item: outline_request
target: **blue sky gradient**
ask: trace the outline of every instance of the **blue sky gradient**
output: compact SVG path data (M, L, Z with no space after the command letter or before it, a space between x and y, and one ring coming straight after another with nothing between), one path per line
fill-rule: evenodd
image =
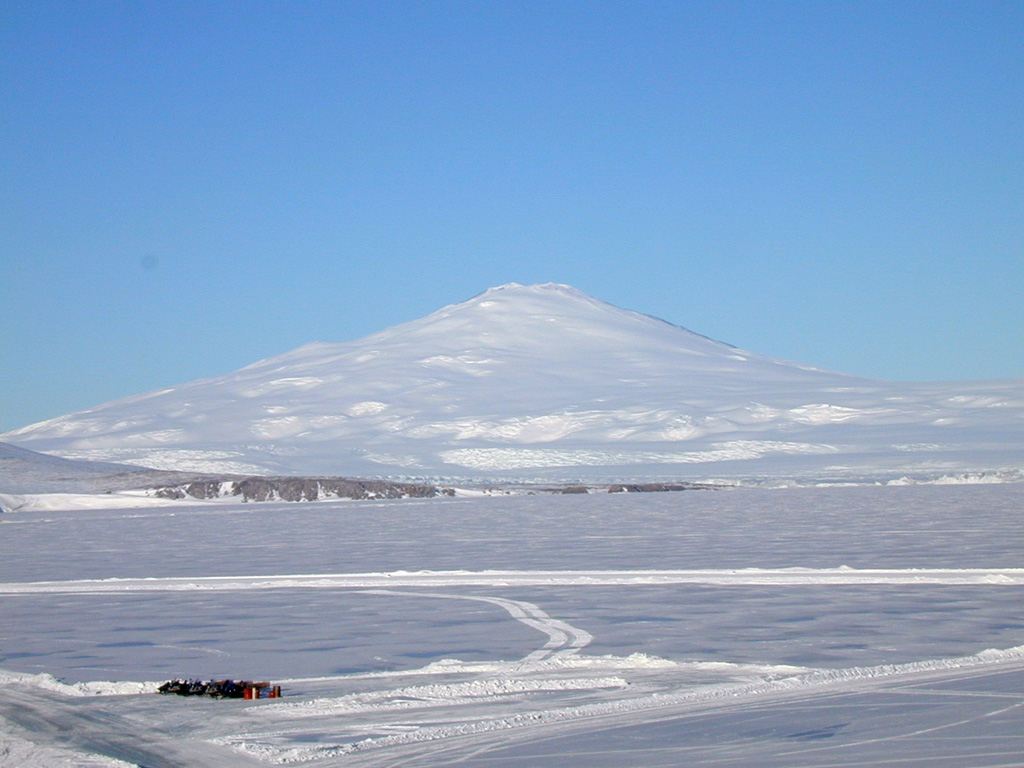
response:
M1024 377L1024 3L1010 2L208 2L60 2L8 0L0 5L0 431L128 395L219 374L312 341L345 341L412 319L501 283L558 282L756 352L871 377L900 380Z

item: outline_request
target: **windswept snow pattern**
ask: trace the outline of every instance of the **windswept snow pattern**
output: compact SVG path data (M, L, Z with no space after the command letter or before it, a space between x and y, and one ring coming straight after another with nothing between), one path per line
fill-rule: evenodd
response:
M222 376L127 398L0 435L0 440L73 459L126 462L156 469L222 473L561 480L588 477L612 480L780 477L807 480L893 479L1024 468L1024 380L901 384L864 379L743 351L658 319L600 302L568 286L508 284L417 320L347 343L313 343Z

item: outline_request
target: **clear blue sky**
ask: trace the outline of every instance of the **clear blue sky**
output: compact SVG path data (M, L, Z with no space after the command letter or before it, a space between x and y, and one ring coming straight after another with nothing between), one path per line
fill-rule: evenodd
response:
M861 375L902 380L1024 377L1024 2L685 2L484 2L302 2L144 2L1 0L0 25L0 431L132 394L220 374L311 341L346 341L418 317L498 284L556 281L753 351Z

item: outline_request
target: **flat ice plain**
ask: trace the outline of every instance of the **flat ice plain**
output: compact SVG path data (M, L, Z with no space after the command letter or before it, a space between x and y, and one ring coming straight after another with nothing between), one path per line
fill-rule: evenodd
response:
M850 766L1024 766L1024 484L760 489L669 493L245 505L215 503L153 508L21 512L0 517L0 765L6 766L381 766L415 768L456 764L470 768L725 766L807 768ZM153 696L156 683L174 677L269 679L284 685L284 699L250 702Z

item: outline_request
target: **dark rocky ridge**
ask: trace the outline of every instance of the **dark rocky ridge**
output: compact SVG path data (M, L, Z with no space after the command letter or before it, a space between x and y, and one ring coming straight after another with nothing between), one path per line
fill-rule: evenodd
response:
M608 487L608 493L621 493L625 492L629 493L648 492L671 492L689 490L695 490L708 489L720 487L712 484L687 482L681 483L658 483L646 483L614 484Z
M276 501L314 501L322 499L351 499L358 500L377 499L430 498L445 493L435 485L402 483L377 480L364 480L344 478L288 477L268 477L254 476L237 479L199 479L186 484L160 487L155 490L155 495L162 498L181 499L188 497L199 499L210 499L226 497L236 497L245 502Z
M377 499L426 498L455 495L454 489L435 485L334 477L265 477L261 476L212 478L208 476L173 485L153 487L154 496L170 499L201 499L235 498L244 502L282 501L295 502L337 499L370 500ZM723 486L684 482L680 483L623 483L595 486L576 484L553 486L488 486L485 490L488 494L501 495L509 493L547 494L630 493L718 489Z

